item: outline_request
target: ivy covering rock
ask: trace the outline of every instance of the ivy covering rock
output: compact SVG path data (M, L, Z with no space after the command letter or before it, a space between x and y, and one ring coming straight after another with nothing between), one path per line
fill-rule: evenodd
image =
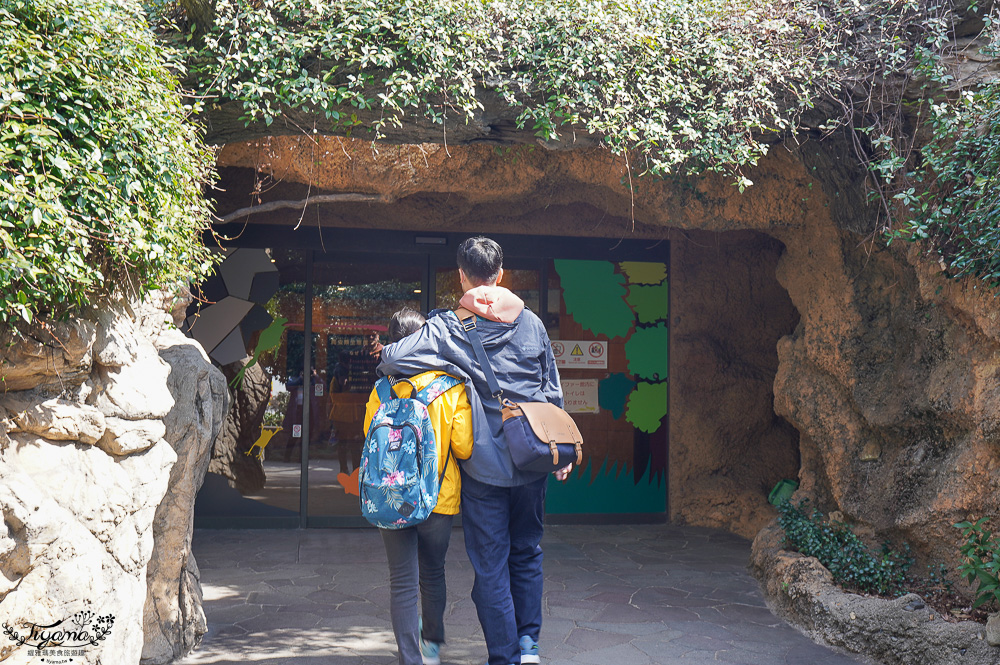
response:
M952 277L972 275L1000 286L1000 260L996 256L998 146L997 83L981 83L953 98L946 91L953 78L943 61L959 19L982 20L988 41L996 26L980 3L945 0L795 0L778 2L761 0L647 0L641 3L548 2L497 0L477 3L415 0L328 2L269 0L253 4L222 0L215 4L215 20L191 54L202 93L243 104L245 122L271 124L289 110L305 112L321 122L300 130L381 136L387 128L419 115L443 125L450 116L471 120L482 106L483 89L499 94L516 112L516 123L551 145L579 132L597 135L612 151L632 158L637 175L717 171L730 174L741 192L752 183L747 172L772 144L808 127L825 133L845 125L856 144L857 159L871 164L870 193L881 211L881 228L890 239L926 240ZM912 121L929 119L933 137L925 147L914 145ZM923 82L918 97L903 104L905 88L912 79Z

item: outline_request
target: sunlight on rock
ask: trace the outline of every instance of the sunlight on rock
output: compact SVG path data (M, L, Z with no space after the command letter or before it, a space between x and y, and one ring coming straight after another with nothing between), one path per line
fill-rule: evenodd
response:
M235 598L240 596L239 590L231 586L211 585L203 585L203 598L205 602L220 600L228 598Z

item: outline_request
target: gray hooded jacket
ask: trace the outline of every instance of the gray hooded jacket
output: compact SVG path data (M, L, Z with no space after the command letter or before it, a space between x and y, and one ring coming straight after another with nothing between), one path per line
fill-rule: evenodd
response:
M437 310L419 331L383 348L378 372L382 375L409 376L430 369L442 370L463 380L472 410L474 429L474 445L471 457L461 462L463 470L478 481L491 485L507 487L523 485L538 480L544 473L519 471L513 464L503 432L499 401L493 398L472 346L453 311ZM477 326L492 367L506 398L516 401L547 401L562 407L563 397L559 377L549 339L541 319L525 308L512 323L477 318Z

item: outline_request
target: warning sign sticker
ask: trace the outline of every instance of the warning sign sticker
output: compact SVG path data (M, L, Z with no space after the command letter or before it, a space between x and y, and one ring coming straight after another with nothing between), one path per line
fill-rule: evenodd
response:
M600 412L598 391L599 385L598 379L590 379L578 380L566 379L561 382L564 396L564 407L567 412L574 413L590 413L595 414Z
M607 369L607 348L608 342L604 341L572 340L558 340L552 342L553 353L558 367L589 369Z

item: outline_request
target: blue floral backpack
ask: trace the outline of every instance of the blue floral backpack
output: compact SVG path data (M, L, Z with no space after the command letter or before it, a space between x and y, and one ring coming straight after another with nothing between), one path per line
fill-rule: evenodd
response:
M365 439L359 475L359 489L361 512L368 521L379 528L398 529L419 524L431 514L437 502L441 481L451 456L449 451L442 474L438 474L438 443L428 414L427 405L461 381L447 374L436 378L419 392L408 379L402 379L413 387L410 397L400 398L395 395L387 378L378 379L375 388L381 404L373 417Z

